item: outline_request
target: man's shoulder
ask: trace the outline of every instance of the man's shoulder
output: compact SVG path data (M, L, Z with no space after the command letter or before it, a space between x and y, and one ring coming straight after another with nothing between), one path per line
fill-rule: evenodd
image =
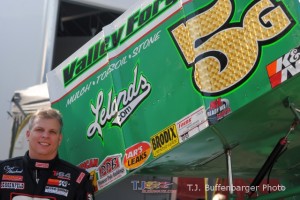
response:
M4 170L6 168L21 166L23 164L21 164L23 161L22 162L23 158L21 155L20 157L8 158L10 159L2 160L0 162L0 171Z
M21 162L23 158L23 156L17 156L19 157L10 158L5 160L1 160L0 162L0 166L7 164L19 162Z
M64 168L66 168L74 173L79 173L77 174L83 173L87 175L89 174L86 170L79 167L65 160L61 159L59 159L61 164Z

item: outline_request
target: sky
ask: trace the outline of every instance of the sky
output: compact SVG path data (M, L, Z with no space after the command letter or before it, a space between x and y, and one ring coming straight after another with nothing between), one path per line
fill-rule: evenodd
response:
M43 12L43 8L47 0L21 0L5 1L0 1L0 24L1 28L0 47L1 70L0 77L0 154L0 161L9 158L9 150L11 142L12 128L12 119L8 113L11 111L11 100L15 91L24 89L31 86L41 83L41 66L43 55L43 48L44 42L43 35L45 28ZM31 13L27 11L31 9Z

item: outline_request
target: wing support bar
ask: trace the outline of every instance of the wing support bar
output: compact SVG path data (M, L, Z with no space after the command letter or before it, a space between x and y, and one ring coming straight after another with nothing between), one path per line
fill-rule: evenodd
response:
M287 97L283 102L283 103L285 107L289 107L294 115L295 115L295 123L296 121L299 125L300 119L300 109L295 107L295 104L292 102L291 101L290 97Z
M285 136L286 137L281 138L278 142L260 170L255 178L250 185L248 196L250 198L256 190L257 186L259 186L261 182L265 176L271 169L273 165L279 157L280 155L286 147L288 142L288 137L289 135L295 128L300 122L300 110L295 107L294 103L291 102L289 97L283 101L284 106L290 108L295 116L295 118L288 132Z

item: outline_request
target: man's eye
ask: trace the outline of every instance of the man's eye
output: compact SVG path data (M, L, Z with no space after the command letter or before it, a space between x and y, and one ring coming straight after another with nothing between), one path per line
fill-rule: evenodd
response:
M51 134L57 134L57 132L55 131L50 131Z

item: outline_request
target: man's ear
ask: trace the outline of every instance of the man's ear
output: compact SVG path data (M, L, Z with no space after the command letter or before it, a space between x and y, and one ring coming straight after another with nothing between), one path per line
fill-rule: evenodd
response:
M30 131L28 129L26 132L26 137L27 141L29 141Z
M59 146L61 144L63 137L62 133L60 133L59 142Z

